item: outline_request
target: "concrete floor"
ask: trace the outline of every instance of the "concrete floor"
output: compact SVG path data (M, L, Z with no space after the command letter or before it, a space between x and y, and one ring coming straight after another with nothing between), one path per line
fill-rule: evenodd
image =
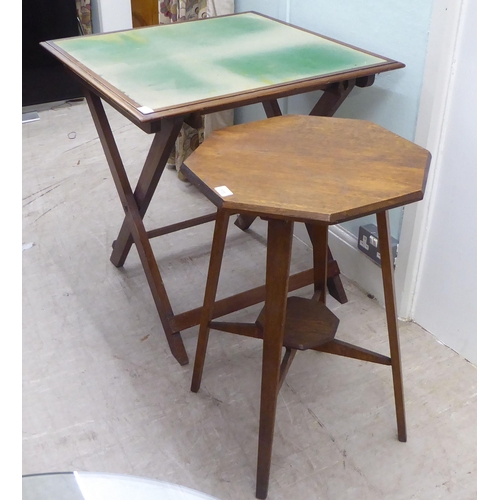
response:
M23 474L74 470L121 473L174 482L224 500L254 499L260 383L260 341L212 332L201 391L196 395L189 391L192 364L181 367L170 354L142 268L134 248L122 270L109 263L110 248L124 216L86 104L78 103L40 112L40 120L23 126ZM390 368L311 351L298 353L280 393L268 499L410 500L476 499L476 368L415 324L401 323L400 330L409 442L403 444L397 440ZM213 223L151 240L176 313L201 305L208 261ZM265 224L259 221L245 234L231 224L219 291L219 298L264 283ZM357 287L344 279L349 301L345 306L330 298L328 304L340 318L339 338L388 355L384 310ZM145 221L149 229L213 211L213 207L190 185L179 181L174 172L166 170ZM108 112L133 186L151 139L112 110ZM297 238L294 245L293 271L309 268L312 261L310 248ZM197 328L182 332L188 354L193 360L196 344ZM251 322L259 306L233 315ZM311 295L308 287L296 295Z

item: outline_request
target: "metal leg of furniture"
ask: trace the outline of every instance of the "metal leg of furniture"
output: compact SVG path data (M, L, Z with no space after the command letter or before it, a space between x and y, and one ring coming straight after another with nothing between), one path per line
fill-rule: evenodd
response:
M181 365L188 364L188 359L182 339L179 332L174 332L171 327L171 321L173 313L156 260L153 253L146 230L144 226L141 213L132 190L115 141L100 98L86 89L86 96L90 111L97 129L119 197L125 212L125 218L124 225L136 245L140 259L148 281L171 352Z
M391 247L388 211L377 213L377 221L380 249L384 290L385 306L389 339L390 352L396 411L398 437L399 441L406 442L407 438L404 400L401 361L398 329L397 316L397 310L394 292L393 258Z
M266 274L266 300L265 305L266 311L273 312L265 315L263 345L262 375L257 474L256 496L260 499L266 499L268 490L272 449L278 393L280 384L280 370L286 312L286 307L293 232L293 221L269 219L268 226L268 240Z

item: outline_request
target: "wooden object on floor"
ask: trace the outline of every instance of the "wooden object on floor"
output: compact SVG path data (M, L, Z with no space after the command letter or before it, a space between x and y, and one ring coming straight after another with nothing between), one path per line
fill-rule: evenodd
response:
M256 490L257 499L265 499L268 492L276 409L278 393L297 350L312 349L391 366L394 390L398 439L403 442L407 439L399 342L388 214L390 209L423 199L431 153L369 121L288 115L231 127L216 132L201 145L182 167L183 173L218 209L191 389L196 393L200 388L210 328L263 339L262 379ZM378 226L390 353L389 357L335 339L339 320L325 305L328 258L327 229L330 225L376 213ZM228 217L233 214L243 214L250 218L261 217L268 221L268 234L265 305L255 323L213 322L213 312L226 235ZM314 292L311 299L288 297L293 227L295 221L306 222L313 245L313 272ZM283 346L286 350L282 359Z
M119 234L113 244L110 260L117 267L123 266L134 244L140 256L164 331L173 355L181 365L189 363L180 332L200 323L201 307L175 314L172 310L166 288L168 277L161 276L148 239L214 220L215 214L204 215L159 228L145 228L144 220L183 122L194 124L201 115L261 102L269 117L281 114L278 98L321 90L321 95L312 112L316 115L331 116L355 87L362 88L372 84L377 74L405 67L401 63L258 14L249 12L194 21L48 41L40 44L62 62L82 85L125 215ZM103 105L103 100L145 132L154 136L135 189L131 186ZM263 301L266 287L262 286L218 301L214 304L214 318ZM347 300L340 278L340 269L328 250L328 291L342 303ZM289 277L290 289L298 289L314 282L315 278L311 269ZM250 34L259 32L259 45ZM234 51L227 52L227 47L235 47Z

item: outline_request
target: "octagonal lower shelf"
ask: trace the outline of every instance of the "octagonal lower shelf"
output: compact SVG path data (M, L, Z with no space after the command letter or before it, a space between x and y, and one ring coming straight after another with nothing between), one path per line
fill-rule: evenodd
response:
M289 297L287 300L287 309L285 325L285 331L283 344L285 347L300 350L305 350L318 347L334 339L340 320L323 303L316 300L299 297ZM257 317L256 324L263 330L264 324L265 306Z

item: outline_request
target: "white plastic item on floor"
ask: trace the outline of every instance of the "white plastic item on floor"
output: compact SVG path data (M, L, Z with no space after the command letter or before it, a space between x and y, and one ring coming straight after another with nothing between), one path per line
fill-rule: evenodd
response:
M151 479L127 475L92 472L76 472L70 473L40 474L23 477L23 500L41 500L49 498L53 500L197 500L217 500L216 498L180 485Z

